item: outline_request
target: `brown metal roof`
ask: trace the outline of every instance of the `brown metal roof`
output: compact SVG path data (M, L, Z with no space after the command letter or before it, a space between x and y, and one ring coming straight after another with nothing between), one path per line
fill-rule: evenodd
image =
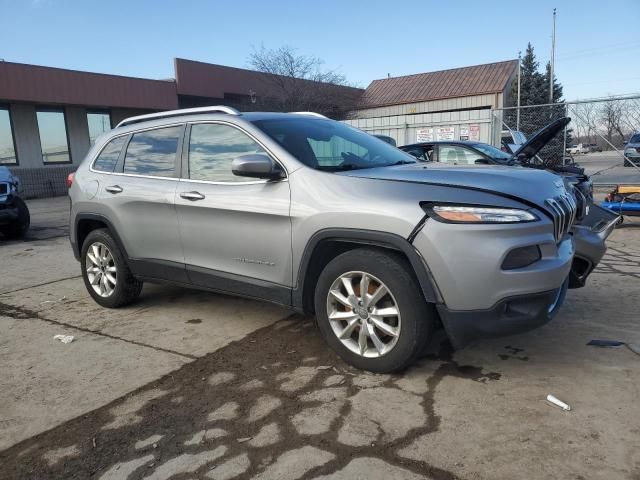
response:
M0 101L10 101L102 107L116 107L164 110L178 107L175 81L154 80L86 72L7 62L0 62Z
M412 75L375 80L368 86L361 100L360 108L368 108L381 106L402 104L466 96L496 93L502 92L517 70L518 60L510 60L501 62Z

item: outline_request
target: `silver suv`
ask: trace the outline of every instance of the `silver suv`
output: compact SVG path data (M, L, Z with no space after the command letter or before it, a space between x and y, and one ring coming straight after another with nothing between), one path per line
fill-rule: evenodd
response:
M96 142L72 180L70 239L89 294L102 306L114 308L129 304L139 296L144 281L164 282L272 301L316 316L318 327L329 344L346 362L374 372L392 372L408 366L423 350L435 329L442 325L454 346L460 348L475 338L521 332L543 324L554 316L564 299L575 250L572 225L584 214L566 181L546 171L496 166L441 167L416 162L413 157L362 131L312 113L240 113L227 107L208 107L128 118ZM589 243L596 264L605 247Z

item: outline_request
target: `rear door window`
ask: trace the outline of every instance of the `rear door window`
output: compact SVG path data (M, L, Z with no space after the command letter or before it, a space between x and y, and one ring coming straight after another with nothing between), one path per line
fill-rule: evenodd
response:
M116 165L122 149L125 143L127 135L113 138L102 150L96 159L93 165L93 169L98 171L110 173L114 171Z
M173 126L140 132L133 135L127 149L124 161L124 173L160 177L176 177L176 159L178 147L184 126Z

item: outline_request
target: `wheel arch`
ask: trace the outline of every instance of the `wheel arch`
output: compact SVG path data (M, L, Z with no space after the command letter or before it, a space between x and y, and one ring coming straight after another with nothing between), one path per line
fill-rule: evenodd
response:
M80 260L80 254L84 241L91 231L103 228L107 229L112 236L127 262L129 258L123 243L112 223L104 216L99 214L84 213L76 215L73 243L73 248L76 259Z
M393 251L399 254L407 260L418 282L425 300L430 303L443 303L433 277L424 260L417 250L403 237L390 233L371 230L353 229L331 229L320 230L310 238L303 252L296 277L296 285L292 293L292 303L294 308L306 312L313 312L313 299L316 285L319 275L326 264L338 255L352 249L368 246Z

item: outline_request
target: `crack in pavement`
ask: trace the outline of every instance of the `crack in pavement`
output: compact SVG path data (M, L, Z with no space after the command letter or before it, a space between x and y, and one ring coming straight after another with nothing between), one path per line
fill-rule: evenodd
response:
M101 336L110 339L122 341L131 344L178 356L192 360L199 358L199 357L185 353L129 339L106 333L100 331L74 325L48 318L36 311L21 307L14 306L0 301L0 316L4 316L10 318L18 320L40 320L50 324L60 326L82 332Z
M48 285L59 282L69 280L80 278L83 276L81 275L76 275L74 276L66 277L37 284L19 288L13 290L0 292L0 296L18 292L35 288Z

